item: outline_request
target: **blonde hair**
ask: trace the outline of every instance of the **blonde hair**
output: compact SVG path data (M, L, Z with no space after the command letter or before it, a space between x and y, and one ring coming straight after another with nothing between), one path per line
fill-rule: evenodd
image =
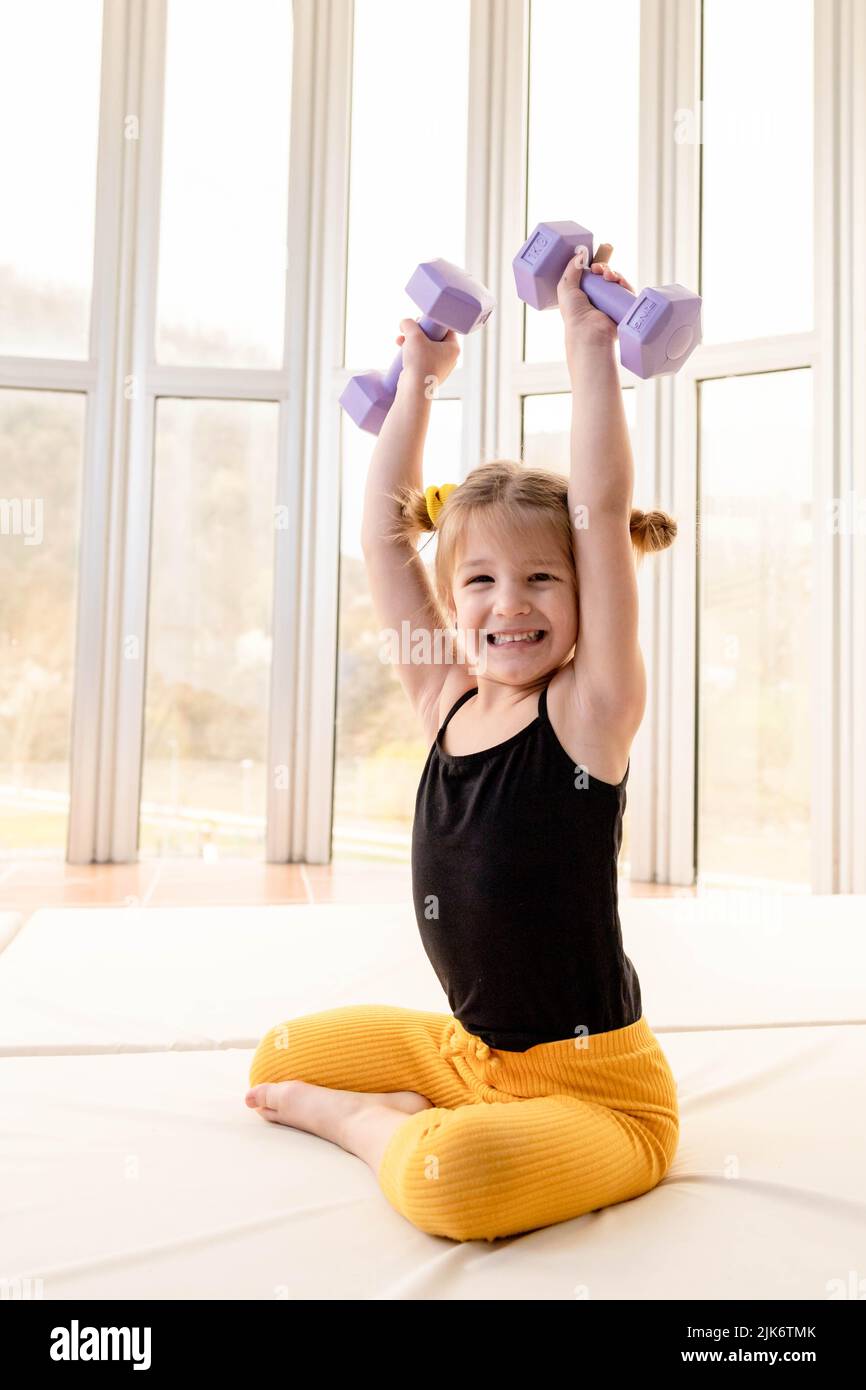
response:
M439 536L434 563L434 592L443 617L448 615L452 579L458 550L471 518L493 511L505 537L525 536L528 529L547 523L552 529L564 563L570 567L575 580L571 521L568 494L569 479L554 470L529 467L511 460L497 460L476 466L456 489L447 496L435 524L429 514L425 492L404 485L390 495L398 504L398 515L390 538L414 543L420 533L435 530ZM633 507L630 518L630 534L637 564L648 554L670 547L677 533L677 522L662 510L644 511Z

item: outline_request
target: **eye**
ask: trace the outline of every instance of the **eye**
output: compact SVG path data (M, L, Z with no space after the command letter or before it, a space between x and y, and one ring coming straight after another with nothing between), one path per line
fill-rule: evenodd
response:
M539 572L530 576L531 579L553 580L557 577L546 572ZM474 577L467 582L471 585L479 581L488 582L493 582L492 577L488 575L480 575Z

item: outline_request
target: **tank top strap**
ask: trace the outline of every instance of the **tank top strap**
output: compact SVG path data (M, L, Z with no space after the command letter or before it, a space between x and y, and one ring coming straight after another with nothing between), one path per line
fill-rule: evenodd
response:
M455 713L469 698L477 693L477 687L471 688L463 693L452 706L447 715L439 730L439 737L443 734L448 724Z
M547 696L550 683L549 680L541 692L538 703L538 715L541 720L549 724L549 717L547 705Z
M550 735L557 744L562 747L550 720L547 704L547 697L550 680L539 695L538 710L539 721L545 725ZM625 773L621 782L615 785L614 789L625 788L628 781L630 766L630 756L629 756ZM608 784L602 783L602 785L614 786L614 784Z
M449 722L460 707L471 697L477 693L477 688L466 690L452 706L438 732L441 737ZM538 703L538 717L549 725L549 717L547 705L547 694L550 682L542 689Z

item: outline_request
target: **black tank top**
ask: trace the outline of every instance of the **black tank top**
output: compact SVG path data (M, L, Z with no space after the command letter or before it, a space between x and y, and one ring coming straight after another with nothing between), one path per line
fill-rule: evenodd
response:
M446 993L452 1013L466 1030L496 1049L523 1052L536 1044L624 1028L642 1017L639 979L623 948L617 896L617 868L630 759L622 782L616 786L591 777L562 747L548 718L546 686L540 695L536 720L504 742L472 754L450 755L442 748L443 733L457 709L478 692L469 689L455 702L430 749L417 792L411 851L415 913L424 948Z

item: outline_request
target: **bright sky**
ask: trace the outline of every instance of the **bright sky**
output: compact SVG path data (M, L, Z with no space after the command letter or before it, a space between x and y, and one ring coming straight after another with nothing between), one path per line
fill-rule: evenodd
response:
M11 265L19 277L88 286L92 271L97 126L98 116L102 0L0 0L0 186L4 191L0 236L0 265Z

